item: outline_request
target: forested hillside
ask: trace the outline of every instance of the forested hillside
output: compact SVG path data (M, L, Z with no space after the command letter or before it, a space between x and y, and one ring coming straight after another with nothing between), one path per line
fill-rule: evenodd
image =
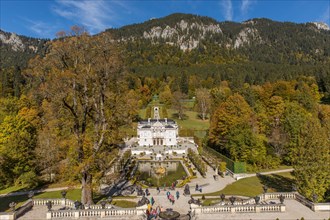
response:
M20 97L22 87L24 87L25 83L21 73L23 69L25 69L29 60L39 55L43 56L45 54L47 47L47 39L39 39L22 36L0 30L0 73L1 71L0 80L1 80L0 89L1 97L12 96Z
M320 90L327 98L330 90L330 30L321 29L314 23L299 24L287 22L278 22L267 19L253 19L242 23L226 22L219 22L211 18L187 14L173 14L163 18L150 20L140 24L135 24L116 29L110 29L104 32L110 35L120 42L129 72L139 77L144 76L161 77L166 74L175 77L180 77L182 72L187 72L190 76L194 75L201 80L206 80L209 76L218 80L231 80L231 86L240 87L246 82L250 84L261 84L268 81L273 82L280 79L287 80L295 79L302 75L315 77ZM18 73L24 69L29 59L37 55L44 55L47 48L46 44L47 40L30 38L19 36L12 37L10 33L1 32L1 61L2 77L1 94L9 93L13 95L17 82L22 83Z
M233 87L240 87L246 82L252 84L261 84L268 81L272 82L283 79L288 80L294 79L302 75L315 77L321 91L325 94L329 94L330 74L330 30L317 29L314 23L300 24L285 22L278 22L267 19L254 19L242 23L226 22L220 22L204 17L181 14L174 14L167 17L148 21L142 24L133 25L114 30L107 31L120 39L126 52L126 62L131 72L138 75L159 77L165 74L180 78L182 72L187 72L190 76L194 75L201 80L205 80L209 77L219 80L230 80Z

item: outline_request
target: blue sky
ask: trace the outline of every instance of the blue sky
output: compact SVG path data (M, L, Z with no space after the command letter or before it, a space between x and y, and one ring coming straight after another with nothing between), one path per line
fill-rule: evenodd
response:
M227 20L239 22L252 18L257 18L264 17L279 21L288 21L302 23L313 21L321 21L330 24L329 20L330 8L330 0L311 0L307 1L301 0L160 0L156 1L150 0L123 0L119 1L109 0L81 0L77 1L61 0L0 0L0 27L2 30L28 36L44 38L54 38L57 32L63 30L68 30L71 25L81 25L87 28L90 33L94 34L109 28L115 28L134 23L140 23L149 19L162 17L176 12L197 14L211 17L219 21L223 21Z

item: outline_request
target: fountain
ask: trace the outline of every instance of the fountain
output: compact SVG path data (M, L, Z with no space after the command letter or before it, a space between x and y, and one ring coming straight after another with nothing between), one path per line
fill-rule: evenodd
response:
M138 163L138 174L137 179L150 186L156 186L160 187L165 185L170 187L172 183L185 178L187 175L180 161L164 161L160 162L152 161L141 161L139 162Z
M155 174L161 176L165 174L166 170L164 167L160 166L161 167L155 167L154 170Z
M173 220L177 219L180 215L180 213L176 211L173 211L173 209L169 208L167 209L165 210L167 211L164 211L160 212L159 216L161 219L168 220Z

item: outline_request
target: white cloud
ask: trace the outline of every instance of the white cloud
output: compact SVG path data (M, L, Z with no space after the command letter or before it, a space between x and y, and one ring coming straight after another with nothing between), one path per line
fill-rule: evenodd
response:
M330 24L330 6L327 7L327 8L320 19L321 21L327 23L329 26Z
M232 1L230 0L224 0L220 2L222 3L221 4L222 10L224 14L225 19L231 21L233 18L233 10Z
M75 22L79 25L85 26L91 33L95 33L111 27L111 23L115 22L118 18L117 11L120 11L121 8L127 11L128 7L124 3L119 1L91 0L83 0L79 1L71 0L56 0L57 5L53 7L53 11L57 14L66 19Z
M246 14L248 12L250 5L251 7L252 2L251 0L242 0L240 9L242 14Z
M53 34L53 33L57 27L56 25L51 25L42 21L35 21L25 18L21 18L26 22L26 26L25 27L30 30L37 34L39 37L46 38L44 37L50 38L54 37Z

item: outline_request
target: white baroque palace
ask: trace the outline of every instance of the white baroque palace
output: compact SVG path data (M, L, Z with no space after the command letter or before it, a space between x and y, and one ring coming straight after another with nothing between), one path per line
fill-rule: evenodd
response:
M175 121L166 118L162 119L159 118L159 108L154 106L154 119L150 119L139 121L137 128L137 132L138 146L173 146L177 145L178 141L178 126Z

